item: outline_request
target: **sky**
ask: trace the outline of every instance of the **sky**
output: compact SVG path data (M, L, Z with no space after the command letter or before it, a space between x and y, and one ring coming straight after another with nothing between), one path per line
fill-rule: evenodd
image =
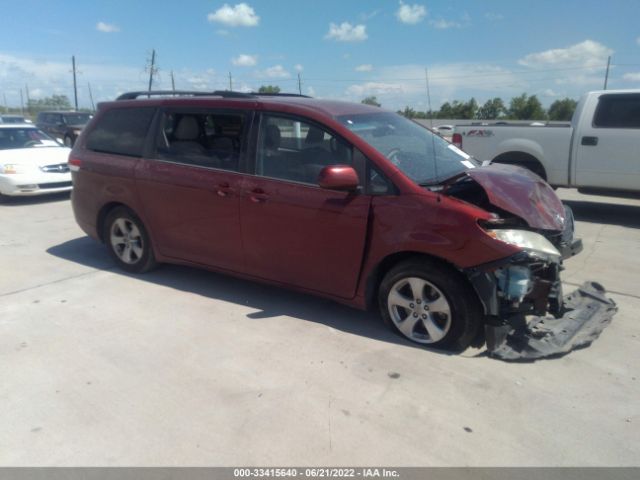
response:
M263 85L279 85L282 91L298 93L298 77L302 93L316 97L358 101L373 94L386 109L428 109L427 77L432 108L437 109L445 101L476 99L480 103L497 96L507 100L522 93L535 94L545 106L562 97L579 98L584 92L603 88L607 59L611 57L608 88L640 88L640 0L578 1L422 0L248 0L244 1L184 0L180 1L150 0L0 0L0 103L20 107L20 92L34 99L61 93L73 100L72 55L76 58L79 108L91 107L90 90L95 103L112 99L123 91L147 90L152 50L156 51L155 89L170 89L172 73L177 90L204 90L229 89L231 79L233 90L252 91Z

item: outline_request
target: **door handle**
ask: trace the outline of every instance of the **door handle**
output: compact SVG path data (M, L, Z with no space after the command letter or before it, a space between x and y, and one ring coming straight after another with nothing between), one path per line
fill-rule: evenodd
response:
M583 136L581 140L581 145L588 146L596 146L598 143L598 137L592 136Z
M252 190L251 191L249 197L250 200L255 203L261 203L266 201L269 197L269 195L264 192L265 191L260 188L256 188Z
M216 187L216 191L217 195L221 197L225 197L234 193L233 187L232 189L229 184L225 182L225 183L220 184Z

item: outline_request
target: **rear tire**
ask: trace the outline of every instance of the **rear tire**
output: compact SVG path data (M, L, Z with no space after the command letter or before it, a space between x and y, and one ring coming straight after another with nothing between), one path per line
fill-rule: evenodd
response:
M493 160L492 163L508 164L521 167L530 171L541 177L546 182L547 176L543 166L536 158L528 154L516 152L510 153L500 155Z
M109 212L105 219L103 229L103 237L111 256L120 268L130 273L144 273L153 269L157 265L149 236L141 220L130 209L123 207L117 207Z
M483 322L483 315L479 300L475 292L462 275L446 265L428 259L416 258L398 264L386 274L379 288L379 306L383 319L395 332L412 341L430 347L454 351L463 351L472 344L477 344Z

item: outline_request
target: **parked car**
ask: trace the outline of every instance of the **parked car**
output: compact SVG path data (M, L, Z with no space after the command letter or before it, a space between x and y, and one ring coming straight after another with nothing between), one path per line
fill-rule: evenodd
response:
M43 111L38 114L36 122L37 127L41 129L51 136L61 141L65 146L69 147L73 146L78 136L88 121L92 118L92 114L72 111Z
M52 138L32 125L8 124L0 124L0 196L29 196L68 191L72 188L71 176L67 161L71 149L62 146Z
M441 125L434 127L434 128L438 134L447 140L450 141L452 137L454 130L454 126L452 125Z
M480 167L466 154L423 127L399 115L370 106L289 95L181 92L179 97L136 99L148 92L133 92L103 105L81 135L69 158L74 184L72 203L77 223L90 236L105 243L115 263L127 272L144 273L160 262L193 265L319 295L360 308L378 307L384 320L399 334L419 344L456 350L487 342L490 353L501 358L531 358L560 353L591 342L611 319L616 306L605 298L603 287L589 282L563 301L560 276L563 260L581 250L581 241L574 239L572 215L546 183L525 169L502 165Z
M520 166L530 169L552 185L560 187L576 187L580 192L623 196L640 192L640 163L637 158L637 153L640 148L640 90L608 90L589 92L580 99L570 124L544 124L536 121L530 125L492 125L488 126L456 125L452 142L477 159Z
M0 124L22 124L26 123L31 124L32 122L28 119L21 115L6 114L2 114L0 117Z

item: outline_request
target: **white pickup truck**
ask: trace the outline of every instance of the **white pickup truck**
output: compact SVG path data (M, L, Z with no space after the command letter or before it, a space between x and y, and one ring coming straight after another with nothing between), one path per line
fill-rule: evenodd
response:
M608 90L590 92L584 95L579 102L570 125L521 125L495 124L455 125L452 142L479 160L520 165L535 172L553 186L577 187L580 192L587 193L616 195L637 194L640 190L640 90Z

